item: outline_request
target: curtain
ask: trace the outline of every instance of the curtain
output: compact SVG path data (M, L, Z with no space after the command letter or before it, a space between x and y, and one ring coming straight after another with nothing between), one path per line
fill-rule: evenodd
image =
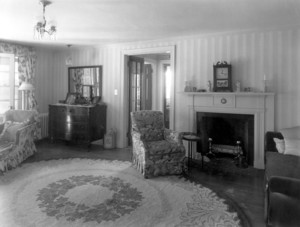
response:
M18 57L19 69L18 68L19 74L19 78L20 82L21 82L25 81L31 83L35 88L35 79L36 59L36 55L31 53L29 53L29 54L21 56ZM28 97L29 109L32 110L37 110L37 108L38 108L34 90L32 91L31 91L29 96Z
M18 56L18 62L19 68L18 66L19 78L19 85L21 85L21 83L25 81L31 83L35 88L35 78L36 60L37 58L36 53L32 47L22 46L24 45L13 44L2 42L0 42L0 53L5 53L14 54L17 58ZM29 109L32 110L38 110L38 107L34 91L32 91L28 98L27 102L29 103Z
M36 64L37 57L36 52L32 47L17 44L13 44L0 41L0 53L5 53L14 54L18 59L19 84L20 86L22 82L28 82L32 84L35 88ZM38 112L38 104L35 97L35 93L33 90L28 97L26 98L28 98L27 102L29 103L29 108L30 110L34 110ZM37 139L41 138L41 125L39 119L36 119L37 121L35 133L35 139Z

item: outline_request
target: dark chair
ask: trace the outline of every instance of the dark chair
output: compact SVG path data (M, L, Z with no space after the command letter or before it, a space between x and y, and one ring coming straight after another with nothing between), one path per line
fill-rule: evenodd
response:
M270 177L269 186L269 216L270 224L275 227L283 227L284 226L289 227L300 226L300 180L292 178L286 177L275 177Z
M265 136L265 217L267 226L281 226L285 227L296 226L300 226L300 157L295 155L282 154L277 151L273 138L284 139L283 135L279 132L267 132Z

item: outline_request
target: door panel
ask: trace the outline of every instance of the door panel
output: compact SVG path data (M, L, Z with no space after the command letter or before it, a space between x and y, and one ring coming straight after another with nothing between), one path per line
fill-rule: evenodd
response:
M164 123L166 128L170 128L170 82L171 78L170 69L170 64L164 64L163 67L164 72L163 75L163 105L164 119Z
M143 97L142 102L144 111L145 110L151 110L152 108L152 72L153 74L152 65L150 64L145 64L144 69L144 74L142 78L142 85Z
M142 109L141 91L142 89L141 79L143 72L144 64L144 60L141 58L139 58L131 56L129 59L129 75L130 85L129 89L130 105L129 110L130 112L134 111L138 111Z
M132 56L130 56L129 59L128 63L129 75L129 118L128 120L129 124L127 136L128 136L128 144L130 145L132 144L131 139L131 123L130 112L142 110L143 109L142 100L142 94L141 96L142 90L142 81L141 79L143 74L144 66L144 60L145 59Z

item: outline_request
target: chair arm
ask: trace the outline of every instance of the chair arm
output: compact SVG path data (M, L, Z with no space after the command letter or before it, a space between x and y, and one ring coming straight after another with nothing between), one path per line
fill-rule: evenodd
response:
M146 147L146 145L144 139L142 139L142 137L141 133L136 131L133 131L131 132L132 138L133 141L137 141L139 143L144 147Z
M0 134L1 134L4 128L5 124L4 122L2 123L0 123Z
M164 136L165 140L172 142L175 142L181 145L183 145L182 138L183 134L181 132L173 131L175 130L167 129L165 127L164 132Z
M34 131L36 127L36 123L32 123L32 124L27 125L17 130L16 135L15 145L20 145L22 137L23 138L29 138L31 137L33 141L34 133Z
M282 139L283 139L283 135L279 132L275 132L270 131L266 132L265 137L265 152L278 152L276 146L276 145L273 139L275 138Z
M141 133L137 131L132 130L131 133L132 138L134 138L138 140L142 140L141 137Z
M269 192L271 193L275 193L275 192L283 194L291 197L296 198L300 200L300 179L285 177L274 176L270 178L269 183Z

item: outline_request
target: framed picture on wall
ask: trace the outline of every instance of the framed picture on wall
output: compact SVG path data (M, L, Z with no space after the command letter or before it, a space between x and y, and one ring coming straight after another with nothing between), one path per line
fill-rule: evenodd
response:
M214 91L217 92L232 92L232 80L231 69L231 65L225 61L223 62L217 62L217 64L213 66L214 70L213 77L214 75Z

